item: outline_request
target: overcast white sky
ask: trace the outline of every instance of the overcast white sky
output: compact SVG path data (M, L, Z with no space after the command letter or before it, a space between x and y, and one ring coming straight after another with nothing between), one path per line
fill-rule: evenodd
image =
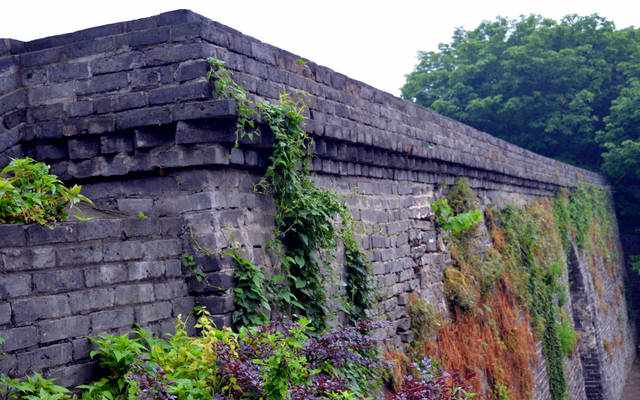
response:
M175 9L187 8L271 44L397 95L407 73L415 67L417 50L435 50L438 44L449 40L455 27L473 28L484 19L492 19L498 15L510 17L533 13L556 18L572 13L583 15L597 13L614 21L619 28L640 24L640 5L632 0L537 0L533 1L497 0L466 1L460 0L415 1L297 0L210 0L206 1L132 0L66 0L46 1L24 0L2 0L0 15L0 37L28 40L114 22L140 18Z

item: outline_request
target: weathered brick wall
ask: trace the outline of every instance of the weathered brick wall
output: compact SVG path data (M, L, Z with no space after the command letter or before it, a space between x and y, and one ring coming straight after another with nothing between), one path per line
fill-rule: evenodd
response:
M430 204L457 176L467 177L485 205L520 204L582 182L606 185L601 176L534 154L310 62L298 63L299 57L268 45L188 11L179 11L28 42L0 40L0 166L11 157L28 155L51 164L55 173L68 182L84 184L84 192L114 218L83 223L65 223L51 231L40 227L0 227L0 289L0 335L7 336L9 357L2 362L2 369L20 373L41 369L69 384L86 380L89 374L85 335L124 329L135 321L158 332L171 331L171 320L197 302L208 306L219 323L228 323L234 306L231 291L233 265L223 254L233 241L268 271L275 261L264 246L272 234L273 207L269 198L252 191L267 162L271 137L266 129L258 141L234 147L234 102L215 98L205 77L209 55L223 59L241 84L256 98L276 99L282 90L303 95L308 106L306 127L316 142L312 170L317 183L344 195L359 227L358 238L371 260L380 299L370 314L391 322L382 335L397 343L411 339L406 304L408 294L415 291L443 309L442 271L451 261L430 220ZM593 319L597 352L582 352L566 363L573 400L586 398L583 365L589 365L588 355L595 355L601 372L595 380L614 389L602 395L614 400L634 352L623 300L618 302L617 289L623 278L619 270L607 273L602 287L617 294L601 302L617 301ZM202 283L178 263L182 255L193 255L206 276ZM544 366L537 365L536 399L549 399ZM593 283L581 292L576 282L575 301L596 304ZM623 343L610 356L604 349L605 340L615 339L619 328ZM339 303L339 282L333 282L331 302ZM581 268L586 281L592 280L592 270ZM141 211L150 217L142 222L134 217ZM25 253L19 268L11 261ZM340 281L341 270L330 276Z
M144 219L99 219L88 222L61 224L52 229L40 226L0 225L0 335L7 339L3 350L9 354L0 361L1 369L19 375L43 370L66 384L76 384L87 379L92 370L89 358L87 336L130 329L134 323L148 328L157 333L169 331L177 314L189 312L193 303L182 275L179 257L183 249L177 235L176 218Z

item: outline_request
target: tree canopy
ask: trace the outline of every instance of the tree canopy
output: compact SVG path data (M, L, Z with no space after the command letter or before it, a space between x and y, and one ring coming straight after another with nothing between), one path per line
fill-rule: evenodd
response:
M585 16L570 15L559 21L532 15L513 19L499 18L481 23L475 30L456 29L450 43L440 45L438 51L420 52L418 65L408 76L402 91L403 97L535 152L586 168L606 173L614 186L619 214L625 228L640 226L640 89L640 28L616 29L613 22L597 15Z

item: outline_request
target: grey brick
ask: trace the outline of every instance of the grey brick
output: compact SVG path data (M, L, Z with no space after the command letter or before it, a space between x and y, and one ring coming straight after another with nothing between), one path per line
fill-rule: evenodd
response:
M48 72L49 80L56 83L61 82L72 80L85 79L89 77L89 72L88 63L84 63L80 62L76 63L71 63L66 62L62 63L53 65L48 68Z
M99 312L91 314L92 333L95 334L108 330L117 328L130 327L134 324L134 313L133 308L129 307L123 308Z
M197 303L203 306L212 314L222 314L230 312L234 310L234 305L233 296L206 296L204 297L198 297L196 300Z
M160 44L169 41L170 37L170 27L162 27L146 30L133 32L127 35L128 41L131 48L136 49L155 44Z
M94 106L97 113L101 114L143 107L147 105L147 94L144 92L138 92L134 93L128 93L120 95L112 96L96 100Z
M79 269L72 270L59 270L36 273L33 276L35 291L40 293L49 294L79 289L84 287L84 278L83 271Z
M11 308L9 303L7 302L2 302L4 303L0 303L0 325L7 324L11 322Z
M100 116L93 116L82 118L71 119L65 120L64 131L64 136L74 136L84 134L98 134L115 131L116 118L112 115L102 115Z
M232 100L209 100L207 101L202 101L183 103L178 104L174 106L174 120L183 121L204 118L229 117L237 115L235 102Z
M160 105L189 100L205 99L211 97L211 88L208 81L204 80L192 83L185 83L180 85L168 87L163 87L151 90L149 93L149 105Z
M53 320L42 321L38 325L39 343L47 343L64 339L88 335L90 327L90 319L86 316L74 316L71 317Z
M128 79L126 71L108 74L95 76L91 79L86 81L79 85L77 91L78 95L88 95L98 93L115 91L124 88L128 86Z
M62 247L56 249L58 266L83 265L97 263L103 260L103 250L102 243L98 242L92 242L94 243L79 244L72 247Z
M90 357L90 352L94 347L90 340L86 338L81 338L77 339L73 339L71 342L73 347L73 360L79 360L86 359Z
M116 287L115 292L115 299L116 305L125 305L143 303L152 301L155 299L154 295L153 284L149 283L144 283L142 284L136 284Z
M67 117L82 117L90 115L94 112L93 105L93 101L76 101L74 102L64 103L64 111Z
M128 277L127 267L122 264L111 264L107 265L98 265L85 269L85 278L87 287L103 286L126 281Z
M10 352L30 347L35 345L38 343L37 330L35 326L27 326L0 331L0 336L6 340L2 350L6 352Z
M38 225L29 225L27 228L27 236L30 245L35 245L52 243L73 242L77 240L77 235L74 224L60 224L51 228Z
M74 160L77 159L85 159L92 158L100 154L100 138L94 137L81 137L83 138L71 139L68 142L68 153L70 158Z
M157 302L152 304L148 304L136 307L135 312L135 318L137 323L143 324L160 320L170 318L172 317L172 304L169 302Z
M74 314L88 311L105 309L114 306L116 303L116 290L112 288L95 288L90 290L72 292L68 294L71 309Z
M136 129L135 130L134 134L135 138L135 146L138 148L148 148L160 146L166 144L173 142L173 136L172 132L168 132L165 130L159 128L149 127L144 127Z
M100 146L102 154L127 153L133 151L133 135L106 135L101 137L101 144Z
M17 354L17 369L18 373L23 374L33 371L36 372L49 368L62 365L72 360L72 349L70 343L61 343L41 348L31 351Z
M152 278L157 278L163 276L165 272L164 263L160 261L142 261L129 264L128 269L128 277L129 281L135 281L144 280Z
M0 281L0 299L8 299L27 295L31 293L31 276L27 274L11 274L3 277Z
M71 313L71 309L67 295L51 295L46 296L23 299L16 300L11 302L15 323L32 322L40 319L55 318L66 316Z
M168 260L166 261L165 262L165 276L168 277L178 277L182 275L182 271L181 262L178 260Z
M208 63L204 60L197 60L193 61L189 61L181 63L178 67L176 71L174 76L176 81L180 82L206 77L208 70Z
M153 200L149 198L127 198L123 199L118 199L117 202L118 209L123 212L131 214L136 214L140 212L149 213L153 212ZM129 233L126 234L130 235Z
M141 53L137 52L128 52L125 53L107 56L92 61L90 65L92 74L98 75L129 70L139 67L141 60Z
M99 378L97 362L86 362L86 363L63 366L49 370L45 375L47 378L54 379L57 384L67 387L73 387L81 384L85 384L96 380Z
M125 111L117 114L116 119L116 125L118 129L124 129L143 126L165 124L172 121L170 108L164 107L149 107L149 108Z
M76 226L77 230L78 238L80 241L84 241L109 238L120 239L122 234L122 229L121 220L117 219L93 219L95 220L85 221Z
M184 297L188 294L188 290L187 286L184 281L180 280L174 280L176 281L164 282L155 284L154 287L155 298L158 300L172 300L178 298Z
M173 305L173 316L177 318L178 316L182 316L183 320L191 313L195 305L193 297L184 297L175 299L171 301Z
M121 242L117 242L105 244L104 253L104 261L116 261L139 260L144 258L143 242L139 241L123 241Z
M35 149L35 153L38 160L53 160L66 159L68 156L68 147L66 143L58 143L54 144L36 144Z

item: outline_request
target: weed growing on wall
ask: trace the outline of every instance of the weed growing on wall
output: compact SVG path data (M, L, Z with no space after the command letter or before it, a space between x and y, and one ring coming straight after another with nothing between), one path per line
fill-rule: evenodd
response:
M345 267L347 274L347 296L349 300L348 315L354 320L364 315L364 310L370 306L369 263L354 237L351 216L343 202L335 193L317 187L310 177L309 165L310 153L310 138L303 128L304 116L304 106L283 93L278 103L263 101L254 105L245 90L234 81L222 62L213 58L209 60L210 68L209 77L217 94L236 100L238 119L237 133L239 138L251 137L256 128L255 117L257 113L273 134L274 143L269 164L263 178L256 187L257 191L272 196L276 208L275 221L275 238L281 251L281 273L276 275L279 291L278 296L280 311L294 315L307 315L317 328L324 328L327 311L323 276L322 272L330 266L337 243L337 239L341 239L345 247ZM335 224L336 217L341 217L342 227L338 228Z
M41 162L37 162L30 158L13 159L9 164L0 170L0 224L24 224L35 223L43 225L47 225L68 219L67 210L82 202L91 204L91 201L80 193L81 187L77 185L66 187L56 176L49 173L49 166Z
M253 140L260 132L257 126L255 118L257 114L252 102L244 88L234 81L229 70L225 66L224 62L213 57L208 59L209 69L207 77L212 84L216 95L221 97L230 98L234 100L236 104L237 119L236 126L236 147L241 139Z
M265 324L269 321L271 308L267 297L268 293L267 283L262 269L240 254L240 249L233 248L227 252L235 263L234 276L234 298L235 310L232 316L232 324L237 329L243 326L256 326Z
M614 267L618 257L615 242L615 221L606 192L591 186L581 186L571 193L563 191L553 200L539 200L522 207L508 206L500 210L486 210L486 223L493 245L487 249L476 242L475 223L463 223L471 217L460 218L460 223L450 224L453 218L477 209L475 196L464 181L458 181L449 191L446 198L434 202L434 210L439 227L450 234L447 243L454 263L444 271L444 288L453 316L452 322L446 322L438 332L435 341L422 341L422 353L436 355L448 369L462 371L480 391L479 375L488 380L495 398L529 398L532 390L531 362L535 359L533 337L541 341L553 400L565 399L567 386L563 368L564 359L574 353L578 338L569 318L561 309L568 297L566 285L561 283L567 268L566 254L573 242L593 258L603 260L607 270ZM599 271L592 271L595 280Z

